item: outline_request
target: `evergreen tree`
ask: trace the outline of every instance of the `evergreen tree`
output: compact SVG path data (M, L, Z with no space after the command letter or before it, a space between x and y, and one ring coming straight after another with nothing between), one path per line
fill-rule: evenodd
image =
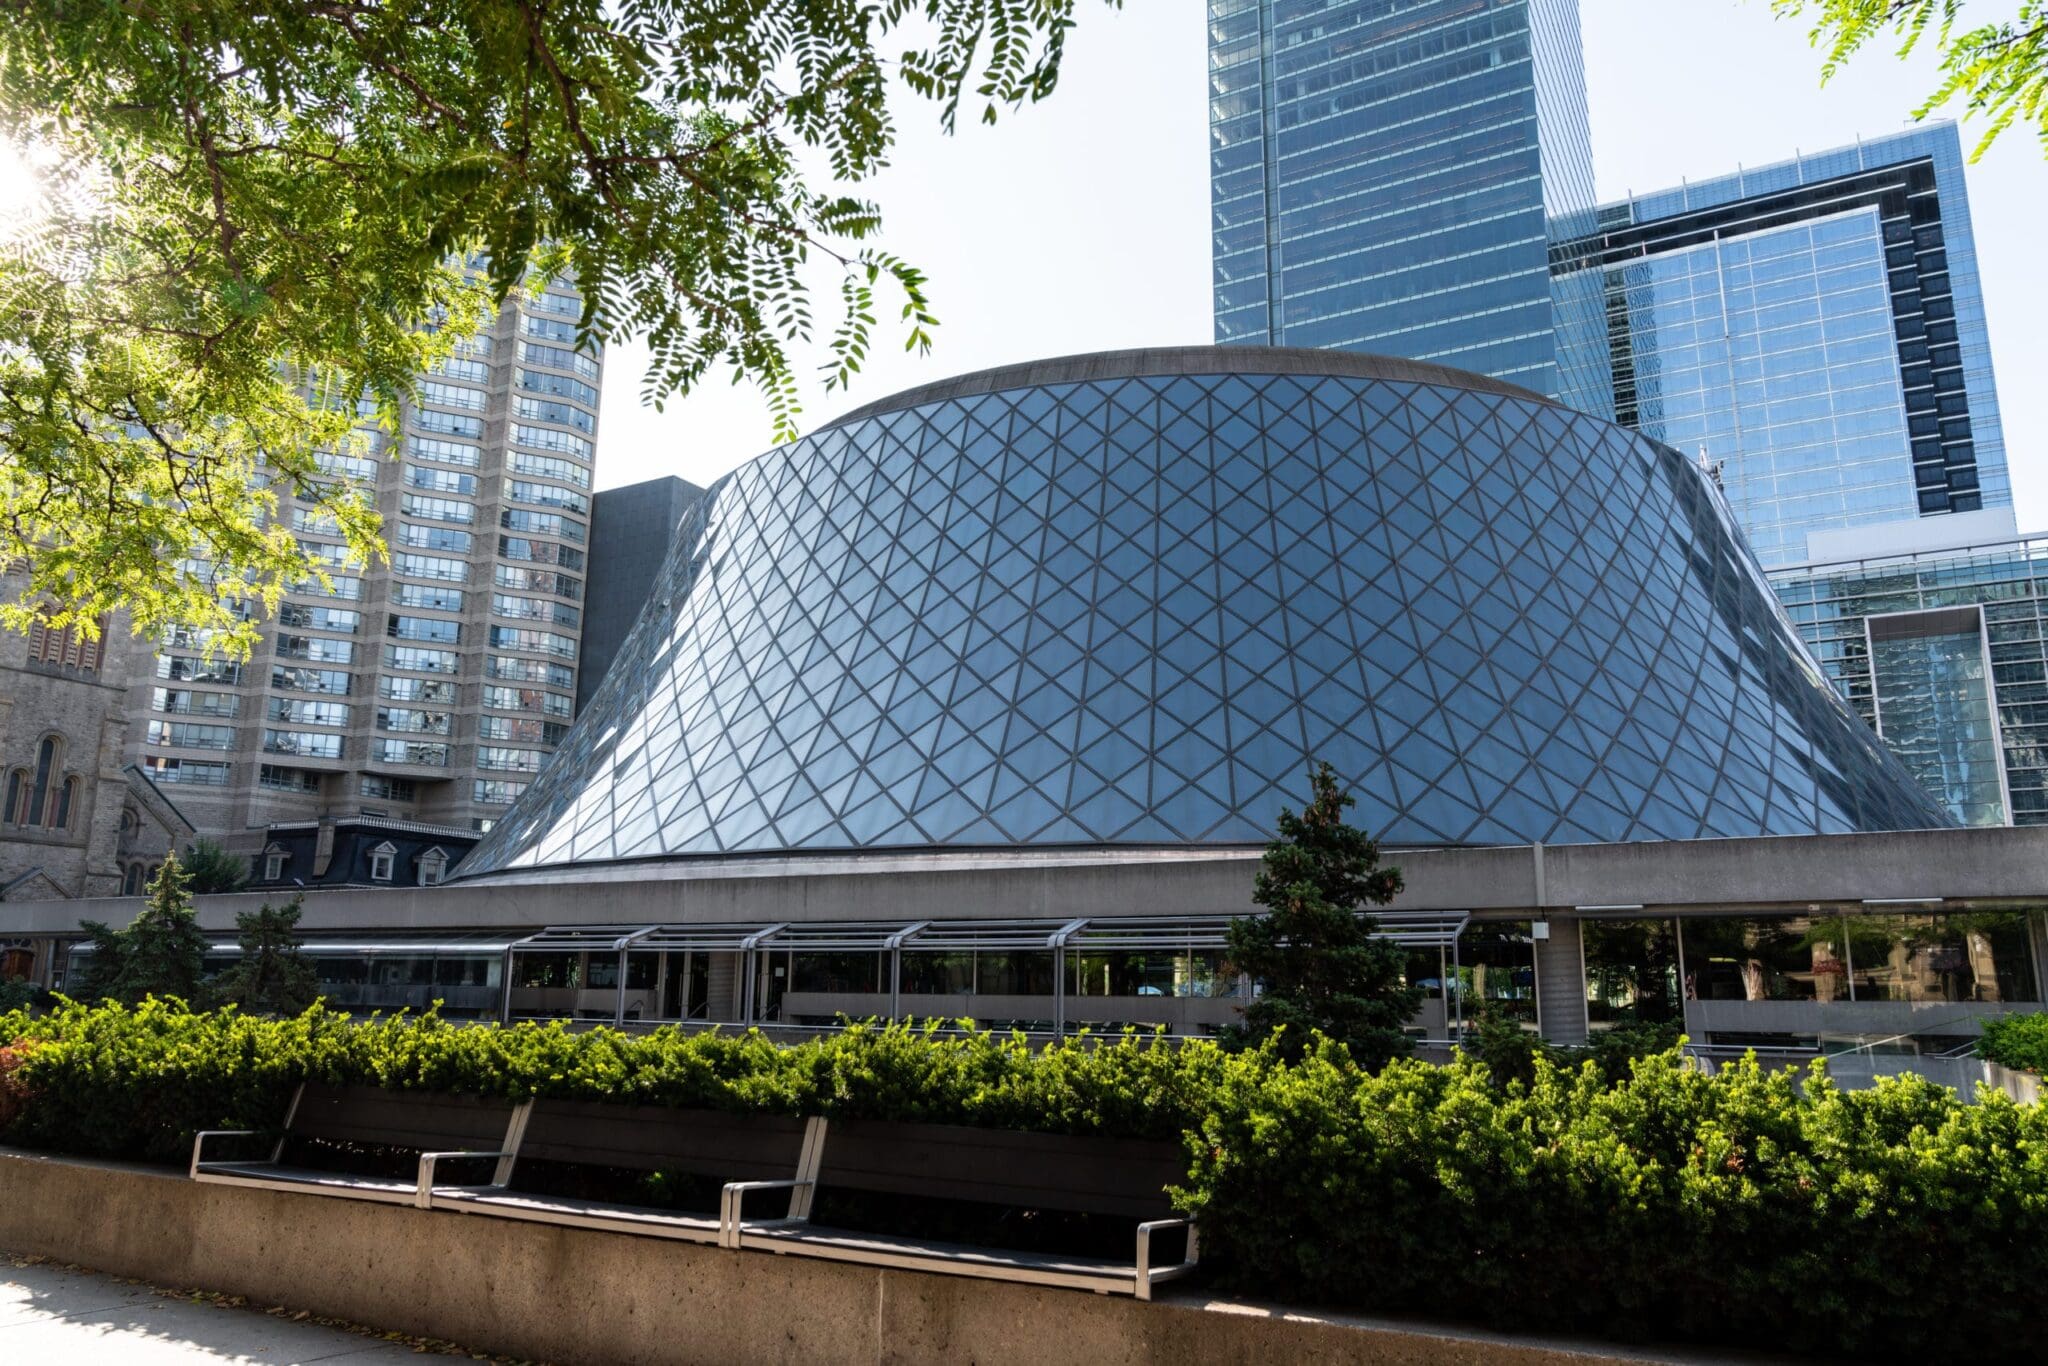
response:
M303 953L297 927L302 911L302 897L296 896L288 903L276 908L266 904L256 911L237 913L236 921L241 951L240 962L215 977L211 991L216 1002L236 1004L248 1012L282 1016L300 1014L318 998L319 990L314 965Z
M66 982L65 993L79 1002L94 1003L114 995L116 982L120 975L125 949L123 934L103 922L87 919L80 922L92 950Z
M174 996L196 1003L203 980L206 940L198 928L183 870L172 851L150 885L146 905L126 930L114 930L96 921L81 922L94 947L89 966L75 985L76 999L90 1001L107 997L131 1006L150 996Z
M1300 815L1283 808L1279 822L1280 837L1270 844L1255 883L1254 900L1268 913L1234 920L1229 933L1229 947L1236 969L1264 982L1263 994L1250 1004L1231 1038L1239 1044L1255 1044L1281 1030L1281 1048L1288 1057L1300 1057L1315 1030L1346 1046L1359 1064L1374 1069L1411 1048L1403 1027L1420 1005L1420 991L1403 980L1403 956L1395 944L1373 937L1378 922L1358 907L1387 904L1403 887L1399 869L1380 867L1377 841L1343 820L1355 799L1339 791L1331 766L1322 762L1310 774L1312 798Z
M189 890L196 894L227 893L241 891L248 881L250 869L247 860L231 853L216 841L200 838L187 849L184 864Z

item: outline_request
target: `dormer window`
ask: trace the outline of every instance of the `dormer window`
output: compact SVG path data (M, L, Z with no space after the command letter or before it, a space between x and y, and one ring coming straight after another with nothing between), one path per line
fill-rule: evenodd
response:
M418 885L427 886L439 885L443 880L449 859L445 851L438 847L433 847L420 856L418 862Z
M375 847L370 853L370 880L381 882L389 882L393 880L397 849L388 841Z
M289 851L274 842L266 847L263 857L263 880L267 882L277 882L282 880L286 865L290 857Z

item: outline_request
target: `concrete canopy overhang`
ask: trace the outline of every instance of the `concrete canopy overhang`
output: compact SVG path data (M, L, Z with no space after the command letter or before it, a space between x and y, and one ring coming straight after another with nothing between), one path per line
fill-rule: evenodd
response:
M302 927L307 933L523 930L578 924L758 924L984 919L1066 919L1248 911L1260 854L1257 848L1144 850L1119 848L655 860L497 875L485 881L423 887L312 889L305 897ZM1594 913L1689 914L1869 906L1940 908L2048 903L2048 828L1994 828L1619 844L1385 851L1406 879L1393 910L1468 913L1477 919ZM84 918L124 924L141 904L132 897L0 906L0 934L75 937ZM235 913L255 908L264 893L197 897L199 921L210 933L232 931Z

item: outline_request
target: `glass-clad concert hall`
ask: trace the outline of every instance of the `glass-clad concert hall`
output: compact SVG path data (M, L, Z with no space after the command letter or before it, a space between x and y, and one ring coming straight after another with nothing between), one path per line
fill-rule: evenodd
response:
M740 467L690 511L648 609L556 760L462 865L463 876L563 864L734 853L1264 842L1312 762L1329 761L1357 795L1359 824L1400 845L1568 843L1938 827L1951 822L1829 687L1787 624L1708 478L1678 452L1505 383L1409 361L1262 347L1091 356L975 375L873 406Z

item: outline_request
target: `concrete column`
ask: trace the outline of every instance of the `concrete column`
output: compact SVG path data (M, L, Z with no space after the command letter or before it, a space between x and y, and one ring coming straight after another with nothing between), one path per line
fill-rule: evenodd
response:
M1552 1043L1569 1045L1584 1043L1587 1037L1583 954L1579 923L1576 917L1552 915L1548 917L1549 938L1536 940L1536 983L1543 1036Z
M720 952L708 954L707 985L707 1014L712 1021L732 1022L738 1020L740 979L738 969L740 954Z

